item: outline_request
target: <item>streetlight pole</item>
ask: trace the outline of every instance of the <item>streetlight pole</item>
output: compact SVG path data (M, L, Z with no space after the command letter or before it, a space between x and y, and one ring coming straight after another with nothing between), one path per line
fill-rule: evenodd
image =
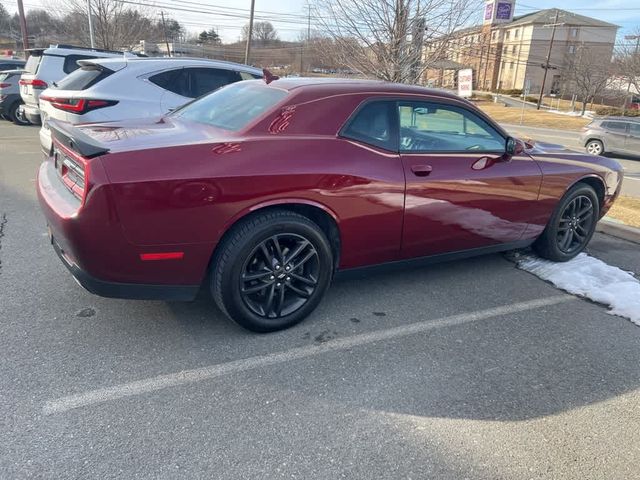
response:
M95 41L92 16L91 4L91 0L87 0L87 10L89 27L89 31L91 48L95 48Z
M640 45L640 35L626 35L624 40L636 40L636 43L634 51L634 60L638 56ZM622 110L622 115L626 114L626 109L632 81L629 75L627 88Z
M542 84L540 92L537 106L537 110L540 110L543 98L544 93L544 89L549 68L549 64L552 51L552 48L555 36L556 29L558 22L559 10L556 9L555 17L553 25L545 25L545 27L551 26L553 27L548 51L545 64L543 65L544 71Z
M249 63L253 27L254 16L255 0L251 0L251 4L250 17L248 32L246 43L245 52L244 63L248 65Z

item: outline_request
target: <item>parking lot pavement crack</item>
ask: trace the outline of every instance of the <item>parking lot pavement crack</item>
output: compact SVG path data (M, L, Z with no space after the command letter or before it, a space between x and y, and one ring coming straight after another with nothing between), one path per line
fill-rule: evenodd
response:
M5 230L7 223L7 217L6 213L3 213L0 217L0 274L2 271L2 239L4 238L5 234Z

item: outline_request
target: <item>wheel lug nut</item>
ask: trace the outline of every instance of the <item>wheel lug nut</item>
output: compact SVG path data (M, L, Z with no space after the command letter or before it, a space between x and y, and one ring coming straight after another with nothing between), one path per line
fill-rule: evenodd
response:
M275 276L271 275L270 278L270 280L274 280L275 278Z
M280 265L276 265L275 268L277 270L279 270L281 268Z
M291 279L291 278L287 276L286 279L286 281L290 281Z
M290 266L286 266L285 269L287 271L291 270L290 269Z
M280 287L281 285L281 283L276 283L276 287Z

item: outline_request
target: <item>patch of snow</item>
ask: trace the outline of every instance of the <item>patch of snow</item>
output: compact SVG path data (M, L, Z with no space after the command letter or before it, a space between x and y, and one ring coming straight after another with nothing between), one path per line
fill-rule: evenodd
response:
M552 283L557 287L570 293L588 298L596 302L611 307L608 313L626 318L640 326L640 282L631 274L584 253L565 263L552 262L527 253L516 256L514 259L518 267Z
M593 118L595 112L591 111L585 111L584 117L583 114L582 116L580 111L562 111L554 109L549 109L548 112L556 114L569 116L576 117Z

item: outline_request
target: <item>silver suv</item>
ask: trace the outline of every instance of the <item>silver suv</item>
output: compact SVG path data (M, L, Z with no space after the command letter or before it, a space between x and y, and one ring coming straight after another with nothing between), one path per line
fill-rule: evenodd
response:
M583 127L580 138L581 142L585 147L587 152L594 155L601 155L605 153L614 153L634 155L640 155L640 118L628 117L605 117L593 120L589 125Z

